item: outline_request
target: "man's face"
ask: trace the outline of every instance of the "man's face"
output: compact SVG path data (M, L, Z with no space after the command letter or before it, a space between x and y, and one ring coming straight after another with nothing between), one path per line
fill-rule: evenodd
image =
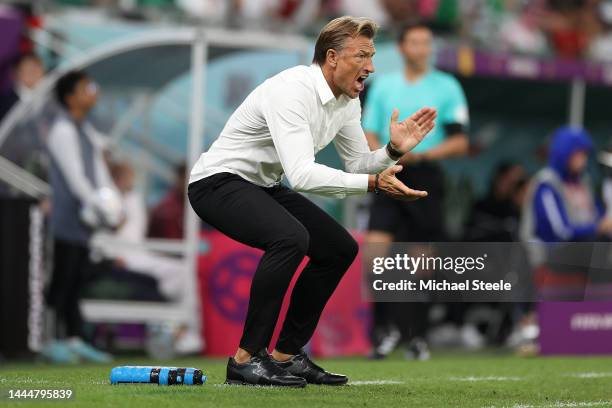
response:
M405 61L407 64L422 70L426 69L429 64L432 51L432 42L433 40L431 31L424 27L418 27L410 30L405 33L402 41L399 46L400 51L403 56Z
M568 161L568 170L570 174L577 176L583 173L587 165L588 161L588 153L584 150L577 150L571 155Z
M40 61L34 58L26 58L17 66L15 74L16 76L16 81L27 88L32 89L40 82L44 75L44 69Z
M332 83L337 90L351 98L357 98L359 94L364 88L364 83L369 74L375 71L372 60L375 50L372 39L363 36L359 36L354 38L349 38L345 41L343 49L339 52L330 49L327 61L331 66L333 70Z
M68 99L69 105L87 111L91 109L95 106L97 99L98 94L98 90L97 86L94 82L87 78L84 78L79 81L75 87L74 92L70 95Z

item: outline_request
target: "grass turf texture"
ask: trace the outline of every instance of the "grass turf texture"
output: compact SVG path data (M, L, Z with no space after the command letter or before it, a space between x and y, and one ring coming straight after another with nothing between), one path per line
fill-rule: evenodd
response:
M418 407L612 407L612 357L566 358L522 358L489 354L447 354L437 353L432 360L425 362L412 362L394 358L383 361L369 361L357 358L346 359L318 360L326 369L347 374L355 384L342 387L328 387L308 385L305 389L285 389L264 387L222 386L225 376L225 360L194 358L157 362L142 358L116 360L112 365L53 366L41 364L10 364L0 367L0 389L4 395L0 407L18 407L54 405L72 408L85 407L212 407L324 407L337 406ZM110 367L121 365L155 365L190 366L203 369L208 378L204 386L109 385ZM69 388L75 392L73 400L62 402L10 402L6 397L7 389L58 389Z

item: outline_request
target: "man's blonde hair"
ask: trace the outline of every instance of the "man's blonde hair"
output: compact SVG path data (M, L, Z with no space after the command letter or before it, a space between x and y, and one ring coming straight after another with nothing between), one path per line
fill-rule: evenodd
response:
M340 53L347 38L354 38L361 36L372 39L374 38L378 29L378 25L372 20L368 18L362 17L343 16L330 21L320 32L316 42L313 60L312 62L322 66L326 59L326 54L329 49L333 49Z

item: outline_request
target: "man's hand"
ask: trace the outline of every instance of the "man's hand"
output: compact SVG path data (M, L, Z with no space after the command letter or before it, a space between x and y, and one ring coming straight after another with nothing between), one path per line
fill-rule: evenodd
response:
M390 142L393 149L403 154L412 150L433 128L435 124L434 120L438 116L435 109L426 107L421 109L403 121L398 122L399 114L398 110L394 109L391 117L390 132Z
M403 184L401 181L396 178L395 174L402 170L402 165L395 165L386 169L379 174L378 185L378 189L383 193L391 197L405 201L413 201L427 196L429 194L425 191L421 191L412 189Z

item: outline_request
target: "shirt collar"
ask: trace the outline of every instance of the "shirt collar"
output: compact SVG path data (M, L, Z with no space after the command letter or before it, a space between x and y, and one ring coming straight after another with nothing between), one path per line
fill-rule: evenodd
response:
M314 72L316 83L316 88L320 98L322 104L325 105L331 101L336 99L332 91L323 74L322 70L320 66L316 64L312 64L311 67Z

